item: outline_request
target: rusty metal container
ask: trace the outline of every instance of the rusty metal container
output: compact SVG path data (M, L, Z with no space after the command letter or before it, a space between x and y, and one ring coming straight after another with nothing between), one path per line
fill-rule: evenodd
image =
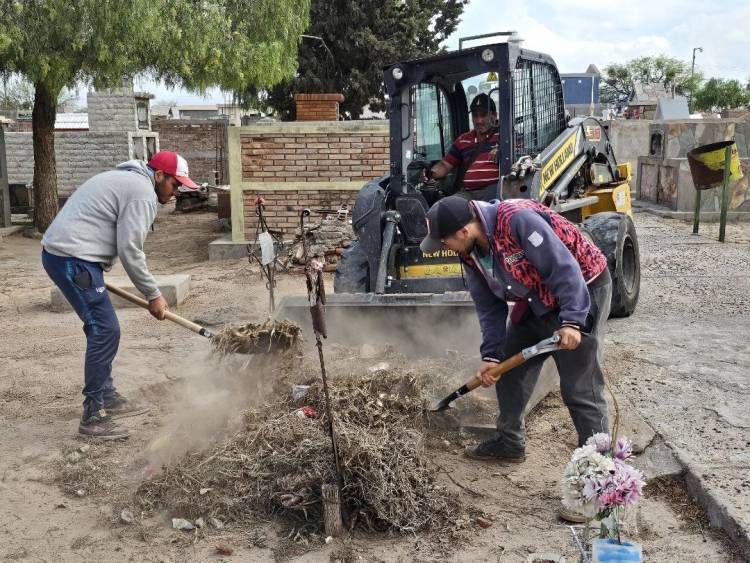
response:
M735 182L743 178L737 147L735 141L723 141L695 148L687 153L687 157L696 190L704 190L713 188L722 187L725 161L725 149L731 146L731 157L729 171L729 182Z

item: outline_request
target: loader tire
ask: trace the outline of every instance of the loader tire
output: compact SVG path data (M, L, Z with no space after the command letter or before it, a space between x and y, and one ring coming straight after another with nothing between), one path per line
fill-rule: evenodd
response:
M345 249L337 266L334 278L334 293L364 293L368 292L369 280L369 265L367 255L360 247L359 242L353 242L349 247Z
M595 243L606 256L613 286L610 313L610 318L629 317L634 311L638 301L640 289L640 262L638 242L635 227L630 217L624 214L615 212L603 212L592 215L583 222L584 229L591 235Z

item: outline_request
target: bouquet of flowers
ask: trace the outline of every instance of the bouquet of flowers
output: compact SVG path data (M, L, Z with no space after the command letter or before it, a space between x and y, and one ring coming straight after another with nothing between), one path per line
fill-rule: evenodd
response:
M630 465L629 460L632 456L632 443L626 438L619 438L614 444L608 434L598 433L589 438L585 445L576 449L566 467L562 483L563 506L581 512L589 519L595 519L602 522L601 537L615 538L620 543L619 517L625 508L635 505L641 497L645 481L642 473Z

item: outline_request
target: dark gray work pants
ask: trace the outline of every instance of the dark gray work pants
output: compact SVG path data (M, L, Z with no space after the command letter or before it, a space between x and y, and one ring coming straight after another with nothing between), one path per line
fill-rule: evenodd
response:
M551 353L559 373L562 398L569 411L578 435L578 444L582 445L593 433L608 432L607 406L604 394L605 388L602 366L602 347L610 306L612 283L610 273L606 270L589 285L593 326L589 334L583 334L578 348L574 350L562 350ZM498 436L513 446L524 447L525 433L523 413L536 384L543 364L549 355L545 354L531 359L503 376L496 385L496 389L500 412L497 420ZM509 324L505 351L507 358L551 335L560 327L556 312L539 318L529 311L526 318L519 324Z

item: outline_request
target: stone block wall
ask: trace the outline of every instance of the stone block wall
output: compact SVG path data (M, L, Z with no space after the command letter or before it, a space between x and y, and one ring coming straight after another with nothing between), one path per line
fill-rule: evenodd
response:
M750 212L750 191L748 182L750 171L750 119L708 119L704 120L679 120L654 121L650 123L650 144L638 160L639 177L637 184L637 198L663 205L673 210L688 213L694 210L695 190L686 154L697 147L726 140L735 140L744 177L730 185L729 211ZM721 188L701 191L702 212L716 212L720 210Z
M152 130L159 134L160 149L177 152L187 160L191 177L198 183L206 182L214 186L215 179L214 170L219 170L219 184L227 184L226 161L226 148L227 122L223 120L211 121L170 120L160 119L152 119Z
M334 121L338 120L339 114L339 103L345 100L342 94L331 93L322 93L318 94L295 94L296 117L297 121Z
M388 123L383 121L344 121L340 122L274 123L229 129L229 164L231 185L233 241L254 240L257 223L254 202L259 195L265 198L268 228L283 230L287 238L291 238L298 224L300 211L305 208L316 209L320 208L337 209L345 204L351 209L360 188L367 182L386 173L389 167L388 146Z
M55 136L55 149L58 183L58 194L63 197L68 196L82 183L93 175L113 168L117 164L129 159L129 146L127 133L57 132ZM32 137L32 133L5 133L8 174L9 183L30 183L33 179L33 169L34 165Z
M94 132L138 131L136 104L133 88L121 88L98 92L89 92L87 98L88 109L89 131Z
M633 176L630 190L634 191L637 183L638 167L637 163L640 156L647 155L649 150L649 129L650 121L642 120L613 120L602 122L608 125L608 134L618 163L630 162Z

